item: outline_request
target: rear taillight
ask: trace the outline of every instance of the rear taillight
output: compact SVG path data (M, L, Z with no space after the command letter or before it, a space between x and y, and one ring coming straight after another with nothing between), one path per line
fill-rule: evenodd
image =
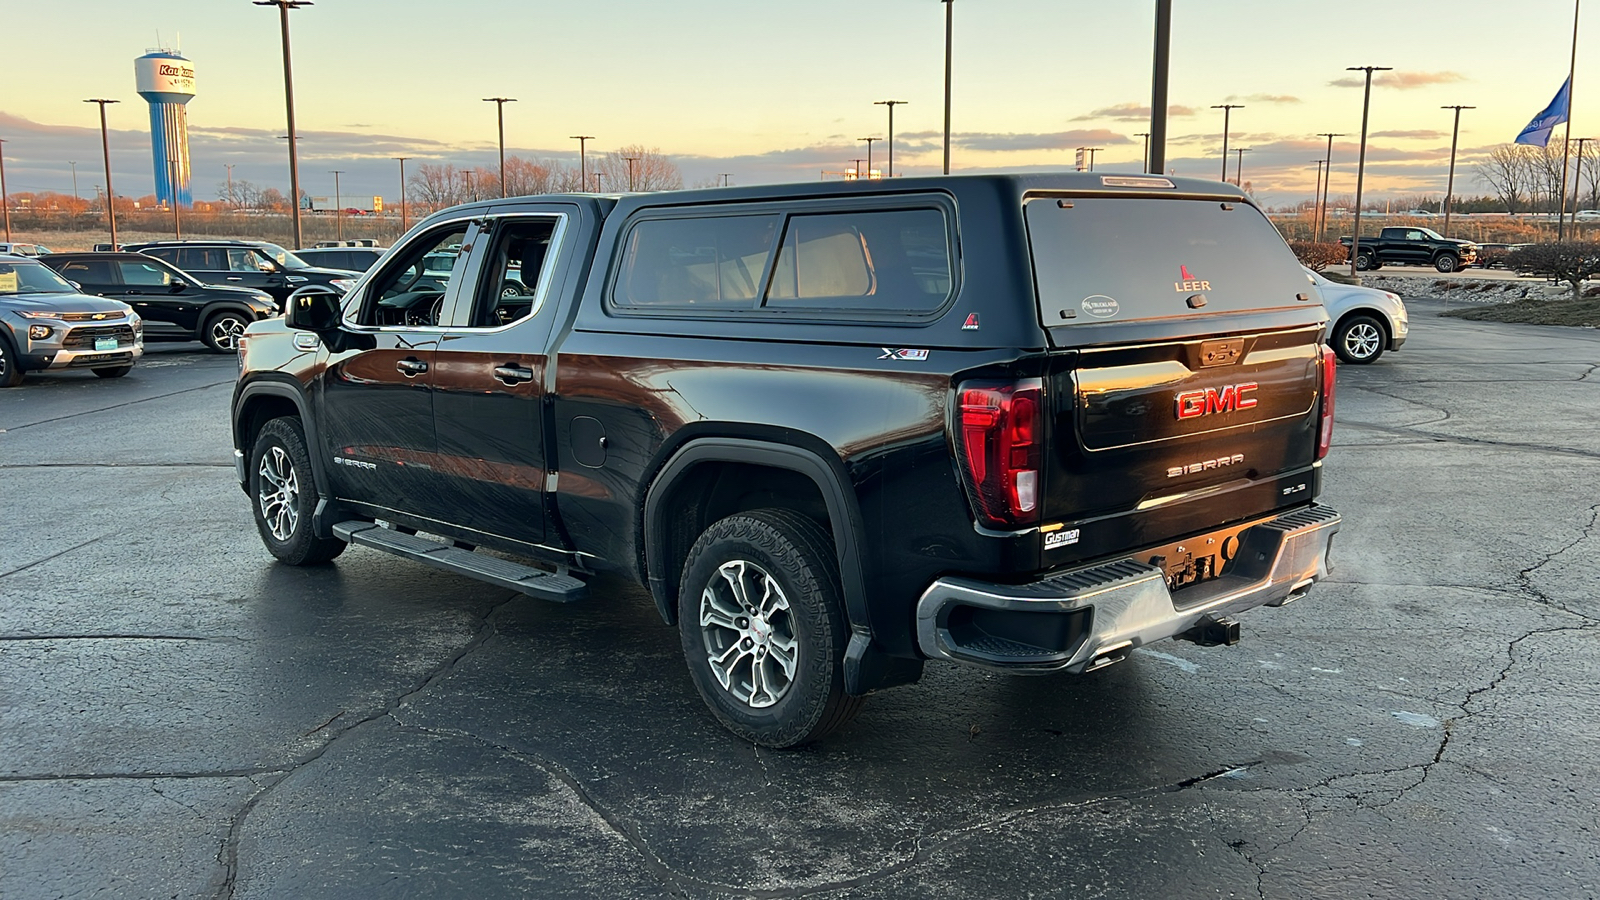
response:
M1027 379L1015 382L965 381L958 389L958 440L965 481L984 525L1001 528L1013 528L1035 524L1040 517L1043 422L1043 387L1041 379Z
M1329 453L1333 429L1336 386L1336 355L1331 347L1323 344L1321 352L1321 384L1319 410L1319 432L1316 459L1322 459Z

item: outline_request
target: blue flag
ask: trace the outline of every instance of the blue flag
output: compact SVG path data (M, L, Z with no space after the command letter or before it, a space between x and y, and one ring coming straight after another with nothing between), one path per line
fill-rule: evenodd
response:
M1568 121L1571 81L1570 77L1564 83L1549 105L1532 120L1515 139L1515 143L1546 147L1554 126Z

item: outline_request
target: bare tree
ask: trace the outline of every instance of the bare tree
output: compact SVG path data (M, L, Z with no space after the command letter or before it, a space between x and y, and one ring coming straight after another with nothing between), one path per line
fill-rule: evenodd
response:
M422 163L410 178L407 192L410 202L429 211L437 210L463 202L464 193L468 199L471 195L466 193L466 181L452 164L434 164Z
M1476 169L1480 178L1490 186L1508 214L1515 214L1522 209L1529 197L1529 174L1526 156L1519 145L1505 144L1493 149L1485 160L1477 164Z
M556 187L556 174L561 168L560 164L549 160L530 160L514 156L506 158L506 186L507 196L522 196L545 193L560 189Z
M632 190L639 192L683 189L683 180L679 167L657 149L635 144L625 146L599 157L594 164L595 171L600 172L606 188L619 191Z

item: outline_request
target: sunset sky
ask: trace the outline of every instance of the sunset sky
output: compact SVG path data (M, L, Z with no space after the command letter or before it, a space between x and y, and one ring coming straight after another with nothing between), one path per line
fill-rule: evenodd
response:
M887 134L883 98L910 101L895 110L896 171L905 174L938 173L942 122L943 6L936 0L770 2L766 0L466 0L456 3L322 0L292 15L302 186L314 195L332 194L332 169L341 169L344 194L396 196L396 157L492 167L495 153L495 107L479 98L505 94L507 154L576 162L575 134L592 134L591 153L633 143L656 147L679 163L689 184L728 171L735 184L815 179L865 153L857 137ZM1374 90L1368 158L1369 193L1443 193L1453 104L1475 105L1462 118L1460 192L1481 192L1470 163L1517 132L1548 103L1567 75L1573 0L1324 3L1295 0L1174 0L1169 167L1182 175L1218 178L1222 114L1210 105L1234 102L1231 145L1248 147L1243 174L1268 204L1309 197L1325 144L1316 132L1349 132L1335 143L1332 193L1353 192L1362 90L1346 86L1348 65L1394 66ZM196 199L214 198L233 163L235 177L286 190L285 114L277 11L242 0L61 0L7 5L7 88L0 100L0 127L10 192L72 189L70 160L76 160L80 193L88 197L102 180L97 111L82 99L109 96L113 173L119 194L141 196L154 191L146 105L134 91L132 59L159 45L178 46L195 66L198 94L188 107ZM955 0L954 171L1071 167L1077 146L1103 146L1096 169L1137 170L1148 125L1153 0ZM1600 3L1584 19L1575 89L1574 137L1600 133Z

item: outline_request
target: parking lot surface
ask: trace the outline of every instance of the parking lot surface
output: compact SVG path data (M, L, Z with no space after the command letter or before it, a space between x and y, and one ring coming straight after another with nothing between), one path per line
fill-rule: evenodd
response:
M553 606L360 548L321 568L283 568L261 548L231 468L227 413L234 360L158 345L129 377L107 383L84 373L32 377L0 398L0 897L629 897L1589 897L1600 891L1600 332L1442 320L1417 303L1407 347L1369 367L1343 367L1324 500L1345 514L1332 577L1298 604L1248 613L1236 648L1159 643L1094 676L1021 678L932 664L921 684L877 694L852 726L800 752L760 751L722 731L693 691L676 639L639 589L602 580L583 605Z

